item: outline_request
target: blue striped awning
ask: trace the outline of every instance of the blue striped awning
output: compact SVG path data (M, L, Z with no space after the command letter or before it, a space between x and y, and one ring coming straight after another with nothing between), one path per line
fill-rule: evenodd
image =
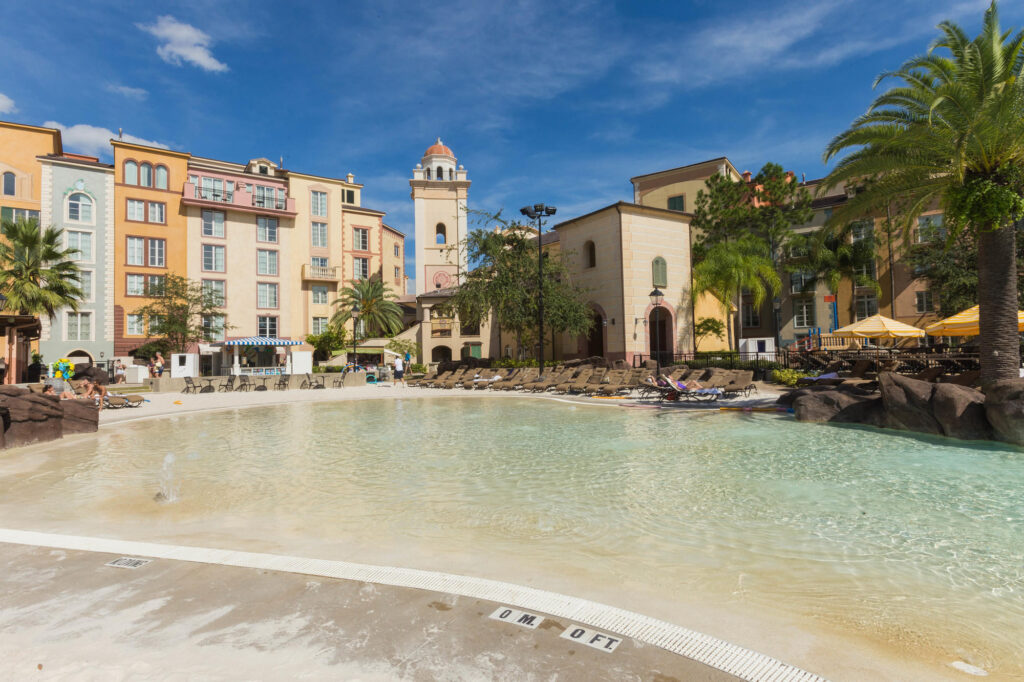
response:
M254 336L256 337L247 337L211 344L214 346L285 346L302 345L302 341L279 339L281 338Z

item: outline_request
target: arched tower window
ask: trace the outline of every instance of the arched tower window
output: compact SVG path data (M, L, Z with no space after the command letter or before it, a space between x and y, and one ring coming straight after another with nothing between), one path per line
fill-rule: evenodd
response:
M152 166L147 163L140 164L139 184L140 186L151 187L153 178L152 179L153 171Z
M584 246L584 267L589 268L596 267L596 249L595 244L591 241L587 241Z
M436 170L436 175L438 180L444 180L444 174L442 166L438 166Z
M159 189L168 189L168 169L162 165L158 165L155 169L155 187Z
M667 263L664 258L659 256L652 260L652 283L654 287L667 287Z
M431 170L429 167L425 169L425 177L427 180L431 180Z
M93 204L92 200L88 195L81 193L74 193L69 197L68 206L68 220L79 222L92 222L92 210Z
M138 164L133 161L126 161L124 165L124 183L128 185L138 185Z
M437 223L435 230L435 240L436 244L441 245L446 244L446 226L442 223Z
M15 196L16 181L15 174L12 172L3 172L3 194L9 196Z
M449 181L453 181L454 179L454 169L450 168L448 172L448 177Z

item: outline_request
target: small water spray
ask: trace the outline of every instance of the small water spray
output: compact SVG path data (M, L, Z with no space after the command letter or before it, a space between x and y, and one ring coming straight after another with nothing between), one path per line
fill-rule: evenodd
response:
M161 503L169 503L174 502L179 499L180 486L180 482L176 481L174 476L173 465L175 461L175 457L173 453L167 453L164 458L160 473L159 484L159 490L154 497L154 501Z

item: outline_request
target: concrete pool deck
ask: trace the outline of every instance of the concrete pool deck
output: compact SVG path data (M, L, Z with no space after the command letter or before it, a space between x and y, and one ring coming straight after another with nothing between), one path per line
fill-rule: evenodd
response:
M777 661L770 675L756 669L767 657L688 630L705 640L694 659L612 627L596 628L563 615L496 598L460 595L449 589L412 589L401 584L247 564L239 566L188 558L172 545L166 552L108 551L114 541L100 538L13 540L0 529L0 671L13 680L40 673L39 679L337 679L382 680L486 679L629 680L823 679ZM898 655L866 643L772 619L768 614L754 614L740 629L718 628L717 634L841 680L964 679L963 675L939 667L898 660ZM132 420L286 403L403 398L452 398L493 399L530 397L519 393L401 388L372 386L306 391L199 394L144 394L149 402L137 409L103 410L100 421L103 431ZM623 640L612 653L558 636L568 628L578 626ZM526 610L546 619L542 627L531 629L492 617L501 607ZM750 400L694 405L694 409L770 405L778 394L763 390ZM132 570L105 566L120 556L156 556L153 562ZM673 619L704 631L715 631L697 611ZM738 677L699 662L716 655L728 670L742 662ZM556 397L573 402L612 407L629 401Z

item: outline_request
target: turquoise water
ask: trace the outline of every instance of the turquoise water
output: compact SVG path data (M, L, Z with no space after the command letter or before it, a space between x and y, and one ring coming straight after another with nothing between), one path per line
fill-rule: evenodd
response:
M1024 641L1024 451L1007 447L899 435L892 432L803 424L778 415L579 407L551 401L456 399L322 403L231 411L118 425L68 447L55 447L41 469L0 477L0 512L11 527L288 552L318 557L409 565L551 586L545 576L570 576L577 595L606 597L614 584L626 609L652 596L672 599L695 592L748 607L782 609L914 649L944 652L995 672L1024 670L1019 643ZM39 460L25 449L14 456Z

